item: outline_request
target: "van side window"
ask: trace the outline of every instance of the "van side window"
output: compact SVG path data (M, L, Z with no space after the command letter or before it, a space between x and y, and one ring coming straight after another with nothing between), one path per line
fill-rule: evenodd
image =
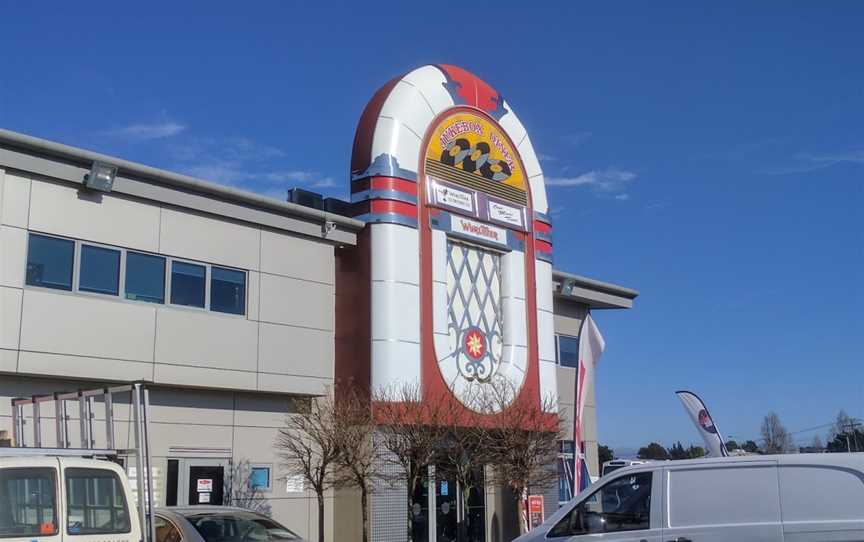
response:
M0 470L0 538L49 536L57 534L56 484L54 468L5 468Z
M617 478L605 484L585 500L575 507L552 528L547 536L552 537L560 537L650 529L652 472L645 472Z
M69 535L130 533L131 528L123 484L115 472L106 469L66 468L64 472L66 482L67 500L67 531Z

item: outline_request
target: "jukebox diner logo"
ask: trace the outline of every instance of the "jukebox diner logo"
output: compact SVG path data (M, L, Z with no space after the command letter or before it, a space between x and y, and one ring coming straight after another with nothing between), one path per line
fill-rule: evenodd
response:
M453 216L453 221L452 230L457 233L470 236L479 239L492 242L498 244L507 244L507 239L506 230L483 223L459 217Z

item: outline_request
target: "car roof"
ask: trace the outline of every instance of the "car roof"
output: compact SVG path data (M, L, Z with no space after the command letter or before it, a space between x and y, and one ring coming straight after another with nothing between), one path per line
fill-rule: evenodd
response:
M238 512L249 513L260 515L259 513L244 508L228 506L202 505L197 505L195 506L185 506L157 507L155 510L156 513L172 513L182 515L193 513L211 513L215 514L224 513L234 513Z

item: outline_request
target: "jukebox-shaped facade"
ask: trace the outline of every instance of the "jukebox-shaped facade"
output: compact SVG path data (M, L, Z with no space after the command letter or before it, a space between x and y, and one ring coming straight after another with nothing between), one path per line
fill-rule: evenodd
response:
M523 400L539 401L556 394L551 272L551 231L542 171L525 128L500 94L473 74L454 66L430 64L391 81L377 92L362 115L356 134L352 158L352 198L358 217L369 223L371 379L373 389L418 381L425 393L460 401L470 409L466 389L504 378Z
M356 133L352 157L351 197L356 216L368 224L357 249L363 254L365 282L356 286L368 293L355 308L355 318L362 318L368 302L368 327L349 322L348 329L364 329L368 336L344 357L354 362L368 354L368 371L354 371L369 379L373 391L418 382L427 401L457 401L456 408L475 409L476 386L503 382L512 400L557 409L557 395L552 296L551 231L542 171L525 129L501 94L472 74L454 66L428 65L392 80L378 91L364 110ZM470 510L450 507L454 483L431 477L423 498L428 497L428 507L415 510L415 531L428 531L429 540L451 540L446 533L465 514L490 518L483 493L472 496ZM404 494L381 492L374 495L371 520L374 540L397 540L404 534ZM465 540L484 540L482 530Z

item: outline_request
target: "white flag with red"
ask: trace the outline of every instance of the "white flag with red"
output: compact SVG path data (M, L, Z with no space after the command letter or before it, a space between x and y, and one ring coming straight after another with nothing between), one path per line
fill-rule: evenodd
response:
M576 378L576 400L574 420L574 496L591 484L582 448L583 434L583 418L587 396L586 383L593 382L595 369L605 348L605 342L596 324L589 313L583 322L579 338L579 360Z

